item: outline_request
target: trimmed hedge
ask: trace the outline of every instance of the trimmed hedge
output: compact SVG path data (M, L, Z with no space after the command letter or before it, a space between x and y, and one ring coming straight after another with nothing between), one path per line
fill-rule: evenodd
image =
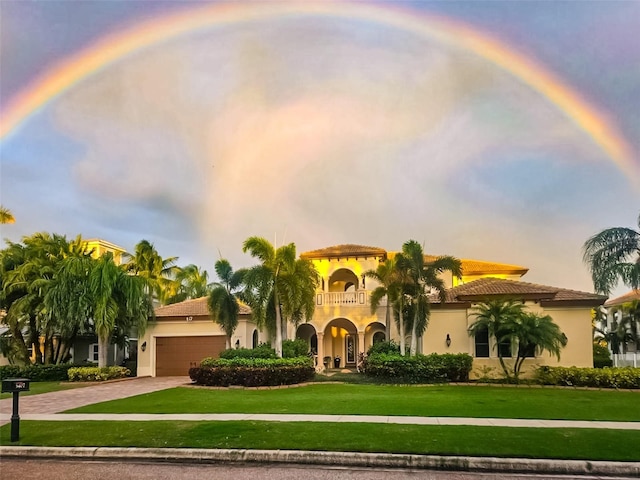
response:
M235 385L251 387L262 386L288 385L307 381L313 378L315 371L311 358L306 357L299 357L286 359L248 359L244 358L222 359L205 358L202 362L200 367L191 367L188 374L196 384L211 386L224 386Z
M636 389L640 388L640 368L625 367L621 368L589 368L567 367L555 367L543 366L536 369L534 380L542 385L576 386L606 388L613 388Z
M263 343L252 349L247 348L227 349L220 353L220 358L228 359L237 358L277 358L275 351L269 344Z
M398 383L422 383L445 382L464 382L468 381L474 358L467 354L441 354L419 355L412 357L404 357L397 354L387 354L381 353L371 355L366 358L363 365L363 373L368 376L392 379Z
M594 367L596 368L613 367L613 361L611 358L610 353L607 347L596 343L593 343L593 357Z
M282 341L282 354L283 358L293 358L307 356L309 355L309 345L306 340L300 339L290 339Z
M78 381L83 382L98 381L102 381L127 377L131 374L130 370L124 367L118 366L109 366L107 367L86 367L70 368L68 371L68 375L69 381Z
M9 365L0 366L0 379L11 378L27 378L34 382L51 381L68 381L68 369L80 367L82 365L72 364L46 365L36 364L23 366Z

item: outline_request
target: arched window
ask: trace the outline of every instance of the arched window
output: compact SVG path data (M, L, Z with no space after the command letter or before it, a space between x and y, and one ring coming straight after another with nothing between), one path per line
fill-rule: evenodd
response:
M385 333L380 331L376 332L375 332L373 336L373 343L374 345L378 343L386 341L385 340Z
M252 337L252 348L256 348L258 345L258 332L255 328Z

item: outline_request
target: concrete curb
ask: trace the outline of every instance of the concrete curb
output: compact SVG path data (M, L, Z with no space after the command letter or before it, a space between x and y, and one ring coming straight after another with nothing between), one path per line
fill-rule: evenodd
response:
M400 454L280 450L210 449L133 448L81 447L34 447L0 446L0 458L34 458L80 460L148 461L182 463L255 463L324 465L328 466L394 468L420 470L442 470L455 471L552 474L631 477L640 477L640 462L621 462L482 457L466 457Z

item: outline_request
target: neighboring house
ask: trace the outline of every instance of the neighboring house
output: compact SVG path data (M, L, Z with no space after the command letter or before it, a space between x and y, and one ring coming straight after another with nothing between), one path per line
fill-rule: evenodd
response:
M638 347L640 332L640 318L636 318L633 320L625 319L625 310L640 302L640 290L633 290L623 295L612 299L605 302L604 306L607 312L605 332L618 332L622 340L617 347L618 353L615 353L611 340L608 344L615 366L631 366L636 367L640 365L640 352ZM625 340L623 336L625 333L629 335ZM640 316L640 306L636 314ZM631 324L635 321L635 325Z
M434 297L429 326L419 344L421 353L467 353L474 356L475 375L492 368L498 369L497 351L490 338L470 338L466 330L474 320L468 313L475 303L491 298L506 296L524 301L532 310L550 315L567 336L568 342L559 361L545 353L532 359L528 364L592 367L592 344L591 309L604 303L606 296L528 283L518 281L529 269L518 266L467 259L462 259L462 278L453 278L450 274L442 279L449 288L444 304ZM308 342L310 351L315 354L318 370L338 357L340 367L356 367L359 354L366 351L373 343L389 338L398 340L398 332L393 321L391 332L385 332L385 303L371 314L370 294L379 284L364 275L366 271L376 269L378 264L394 254L381 248L357 245L340 245L303 253L301 257L312 261L321 277L316 296L316 309L312 320L298 326L288 325L287 338L302 338ZM216 356L224 347L224 334L209 316L205 299L198 299L156 309L157 320L140 341L138 374L157 376L187 373L189 365L197 363L206 356ZM244 309L232 345L250 348L267 339L266 333L259 331L250 319L250 310ZM165 369L168 364L182 365L175 369Z

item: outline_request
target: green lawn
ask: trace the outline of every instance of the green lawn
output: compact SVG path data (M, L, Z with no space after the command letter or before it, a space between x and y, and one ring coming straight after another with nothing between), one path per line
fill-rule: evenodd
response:
M620 448L640 444L640 431L577 429L549 429L452 426L379 425L363 424L252 422L164 422L160 421L140 422L45 422L21 421L21 441L15 445L61 446L95 446L265 449L351 451L397 453L488 456L631 461L640 461L640 450L636 448ZM0 430L0 444L9 445L10 426L5 424Z
M70 389L79 388L87 386L86 384L77 384L66 382L30 382L30 390L27 392L21 392L20 396L32 395ZM12 393L0 393L0 399L9 398L12 396Z
M546 388L517 388L474 386L410 386L317 384L297 388L266 390L218 390L181 387L119 400L91 405L68 411L75 413L268 413L389 415L548 419L628 421L640 421L640 392L598 391Z

